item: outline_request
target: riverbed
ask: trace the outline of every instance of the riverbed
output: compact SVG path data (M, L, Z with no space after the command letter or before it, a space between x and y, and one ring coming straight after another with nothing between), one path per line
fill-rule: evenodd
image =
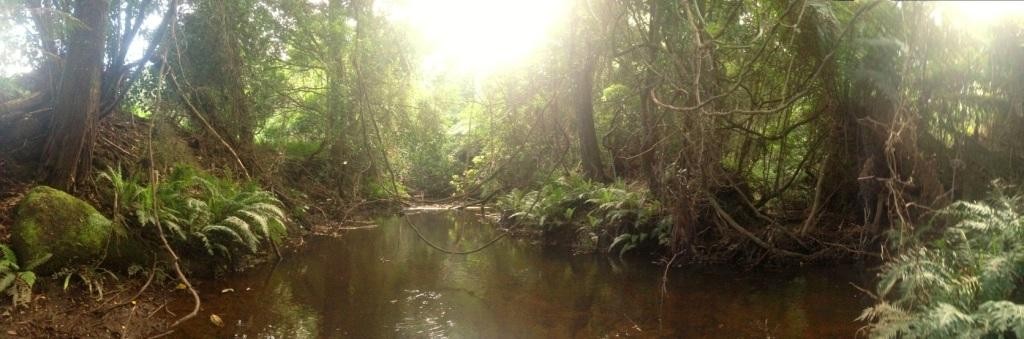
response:
M410 218L432 242L450 249L473 249L499 235L494 225L467 211L412 211L408 215L380 218L375 226L348 230L339 237L310 238L301 250L283 260L202 285L203 307L199 316L176 330L175 337L297 338L602 338L625 337L705 338L850 338L864 325L854 320L872 301L852 285L868 286L871 275L857 265L747 271L721 265L670 269L663 287L663 267L647 259L601 255L573 255L563 248L546 248L524 240L504 239L473 255L450 255L435 250L420 240L400 218ZM210 322L211 313L221 319L223 327Z

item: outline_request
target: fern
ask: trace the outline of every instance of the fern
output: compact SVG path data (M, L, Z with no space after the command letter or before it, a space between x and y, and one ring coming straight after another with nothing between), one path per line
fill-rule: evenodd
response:
M1024 306L1009 300L1017 291L1019 278L1024 276L1024 219L1021 215L1021 198L1006 196L998 186L989 202L957 202L938 212L935 225L924 225L927 230L943 221L952 222L938 237L929 243L918 234L911 242L915 245L884 266L878 284L878 295L883 298L878 304L865 310L859 319L873 322L866 328L872 336L882 338L913 337L960 337L969 338L999 336L1012 333L1017 337L1024 337Z
M190 167L179 166L172 170L167 179L152 193L153 187L140 185L134 178L125 178L119 170L109 170L101 174L102 178L110 182L118 196L129 200L123 204L130 207L126 213L133 215L140 226L154 225L158 219L178 246L213 257L231 260L233 252L241 250L251 253L258 252L262 244L272 241L272 234L284 233L287 219L279 201L271 194L252 185L242 186L204 174ZM153 211L152 195L156 196L159 208Z
M61 270L54 274L54 278L58 279L63 278L63 287L66 291L71 285L72 280L75 278L80 281L82 285L86 287L89 295L95 295L97 301L104 299L104 289L109 280L115 282L119 279L113 272L105 269L92 266L82 265L82 266L63 267Z
M645 187L619 181L609 184L595 183L578 176L566 176L546 184L537 190L526 192L515 189L498 199L497 204L507 218L548 231L563 227L575 228L581 240L601 237L611 242L608 251L618 250L621 255L646 243L656 242L661 245L666 245L670 236L671 219L662 209L660 203L651 197Z
M36 276L32 271L34 268L50 259L51 253L20 265L16 256L12 249L5 245L0 244L0 281L0 293L4 292L11 296L13 305L25 304L31 301L32 297L32 289L36 280Z

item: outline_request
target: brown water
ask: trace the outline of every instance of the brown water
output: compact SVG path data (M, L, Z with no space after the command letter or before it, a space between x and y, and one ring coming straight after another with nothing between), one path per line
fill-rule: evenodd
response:
M814 268L795 273L763 272L739 272L728 268L672 269L664 298L660 291L662 268L647 261L626 260L600 255L568 255L564 249L546 249L521 241L506 239L479 253L467 256L447 255L429 248L395 217L381 219L377 228L347 231L341 238L314 238L304 249L274 265L268 265L202 287L204 305L199 317L182 326L175 335L182 337L311 338L598 338L616 337L755 338L852 338L861 325L853 320L870 301L848 283L864 284L866 276L861 268ZM436 210L408 215L432 241L453 248L474 248L495 236L495 230L471 214ZM224 327L216 327L208 320L212 312L223 319ZM229 287L236 292L220 293Z

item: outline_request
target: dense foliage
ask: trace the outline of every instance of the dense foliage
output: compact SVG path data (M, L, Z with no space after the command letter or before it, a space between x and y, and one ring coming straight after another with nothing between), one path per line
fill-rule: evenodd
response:
M416 60L426 57L416 32L389 11L394 2L352 1L249 0L229 3L209 0L121 1L111 4L105 44L109 61L101 68L101 100L95 123L151 116L167 122L208 166L242 179L253 178L293 198L329 202L325 215L372 201L399 199L412 196L489 198L516 188L533 191L552 177L582 175L599 182L619 180L644 184L666 213L674 215L670 248L692 248L696 234L717 233L712 242L733 237L727 218L744 222L746 238L766 252L777 246L804 253L815 250L774 243L769 233L785 224L784 233L831 238L846 231L833 225L857 224L873 237L895 224L915 221L923 212L961 198L980 198L983 184L996 177L1020 179L1021 146L1016 140L1024 125L1016 89L1021 88L1018 23L1008 19L984 31L948 24L951 10L921 3L795 1L791 2L619 0L576 1L550 33L551 38L521 63L480 77L452 71L426 73ZM38 72L3 80L7 117L42 112L57 103L44 76L53 67L43 55L71 58L70 18L39 13L74 13L79 2L41 1L5 13L4 24L35 29L21 39L6 37L12 46L24 46ZM76 154L96 156L99 164L137 163L142 154L114 140ZM5 133L4 143L29 143L12 156L27 161L57 150L27 133ZM84 181L76 166L50 166L65 155L50 154L41 165L59 173L63 184ZM148 46L141 60L130 62L126 46L134 41ZM93 141L113 138L103 127L80 136ZM48 118L3 120L40 129ZM182 159L161 159L154 167L166 170Z
M784 1L565 0L567 11L547 33L549 39L515 64L478 75L449 69L428 73L426 41L399 12L400 0L35 0L0 4L0 42L18 51L0 56L0 66L21 57L29 70L0 74L0 150L0 191L16 191L36 181L83 196L94 196L96 170L124 165L128 173L150 173L143 181L112 169L100 177L112 186L115 220L149 233L154 225L165 225L175 246L194 257L221 261L274 245L289 212L297 219L342 220L367 207L460 200L482 205L496 202L508 221L587 251L625 253L641 248L700 260L760 263L767 258L796 261L900 253L883 274L882 297L893 298L867 312L877 334L912 335L1015 331L1017 304L1009 304L1018 272L1019 207L1013 198L997 197L989 204L959 202L983 199L988 181L1024 181L1024 21L1011 17L980 23L963 22L953 6L924 2L792 0ZM924 227L936 209L954 221ZM944 234L940 243L930 244L922 229Z
M126 177L116 168L100 174L101 178L110 182L118 220L125 221L137 226L151 229L158 223L170 232L172 241L191 256L208 256L219 261L229 260L243 253L255 253L261 248L274 246L286 233L285 223L287 218L278 200L269 193L252 184L242 185L208 175L189 167L181 166L174 168L165 180L157 186L144 185L134 178Z
M1001 337L1010 333L1017 337L1024 335L1024 305L1020 304L1020 279L1024 274L1024 216L1024 199L1020 196L1009 196L998 189L988 202L957 202L938 212L938 219L932 226L950 223L948 227L941 229L921 227L919 234L940 233L933 239L915 236L911 239L901 239L908 244L902 253L883 267L878 285L878 296L882 298L878 304L866 310L860 318L874 322L868 327L873 337L890 338L918 337L922 338L953 337L973 338L986 337Z
M0 244L0 277L0 293L4 293L10 295L13 305L26 304L32 300L32 286L35 284L36 276L32 269L49 259L48 255L29 262L19 263L18 259L12 249L5 245Z
M652 199L649 192L642 185L625 183L620 181L609 184L596 183L578 176L558 178L534 191L526 192L516 189L498 199L497 206L503 211L510 222L519 223L531 228L537 228L546 233L571 235L570 242L580 251L616 251L621 255L642 245L668 245L672 218L663 213L658 201Z

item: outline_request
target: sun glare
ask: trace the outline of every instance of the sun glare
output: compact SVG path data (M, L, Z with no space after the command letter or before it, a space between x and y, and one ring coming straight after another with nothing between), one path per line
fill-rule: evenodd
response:
M949 2L936 2L936 10L955 23L970 26L969 28L978 28L990 25L997 22L1002 19L1013 16L1019 17L1024 16L1024 2L1012 1L951 1Z
M447 71L466 72L479 76L488 74L521 61L547 41L553 28L567 14L568 0L392 0L380 2L380 9L394 21L406 23L420 35L425 52L422 66L427 74Z

